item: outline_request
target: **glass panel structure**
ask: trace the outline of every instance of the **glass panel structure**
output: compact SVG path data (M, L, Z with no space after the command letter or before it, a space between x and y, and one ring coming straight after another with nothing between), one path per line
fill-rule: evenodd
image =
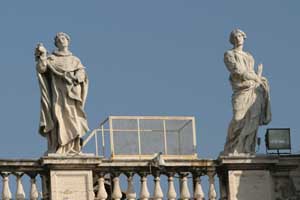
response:
M101 147L96 146L96 148L103 148L95 152L101 152L105 158L108 154L113 159L151 159L156 154L161 152L164 159L193 159L197 158L196 149L196 140L195 121L194 117L146 116L111 116L104 120L100 125L96 134L98 134L98 140L102 139L100 143Z

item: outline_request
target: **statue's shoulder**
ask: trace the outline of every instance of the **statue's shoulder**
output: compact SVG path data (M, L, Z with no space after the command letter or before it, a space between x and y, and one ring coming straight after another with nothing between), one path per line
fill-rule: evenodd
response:
M79 58L73 55L71 55L71 59L73 64L79 66L80 66L81 69L82 65L81 62Z
M71 55L72 59L76 62L82 62L80 60L77 56Z
M229 57L235 56L233 55L235 54L234 50L230 49L231 50L227 50L224 54L224 58Z
M245 52L248 56L253 58L253 57L251 53L247 51L248 52Z

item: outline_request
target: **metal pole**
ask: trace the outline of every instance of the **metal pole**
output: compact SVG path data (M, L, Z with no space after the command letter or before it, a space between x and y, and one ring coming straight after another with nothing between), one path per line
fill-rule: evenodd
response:
M141 143L140 128L140 121L141 120L137 119L137 123L138 133L138 152L140 156L141 154Z
M164 149L166 156L168 154L167 149L167 141L166 128L166 124L164 119L163 121L163 125L164 133L163 131L164 135Z
M110 136L111 151L111 157L115 156L114 155L114 146L113 131L113 126L112 119L113 118L109 117L109 122Z
M105 157L105 143L104 132L104 128L102 124L101 128L102 138L102 152L103 150L102 154L103 152L103 157Z
M95 138L95 142L96 152L96 156L98 156L98 140L97 135L98 133L96 129Z

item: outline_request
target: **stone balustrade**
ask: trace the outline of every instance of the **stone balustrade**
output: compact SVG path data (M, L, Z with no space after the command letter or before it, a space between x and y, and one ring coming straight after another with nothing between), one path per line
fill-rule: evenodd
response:
M37 160L0 160L0 200L9 200L13 199L20 200L37 200L39 199L48 200L52 197L52 200L61 199L61 197L54 197L53 192L61 194L61 192L68 196L72 196L71 199L103 200L108 199L120 200L125 198L131 200L139 199L144 200L152 199L159 200L166 199L173 200L177 199L186 200L191 199L204 200L202 199L217 200L216 184L218 180L220 188L218 200L234 199L237 197L228 197L244 192L246 187L254 190L253 184L246 184L253 179L260 181L256 183L262 186L270 186L270 188L258 191L254 195L263 195L269 191L271 200L274 196L282 197L287 194L281 192L289 189L289 197L297 199L300 195L299 183L300 177L299 171L300 167L300 156L267 156L247 157L243 158L239 157L224 157L217 160L204 159L186 160L165 160L164 165L157 165L153 164L152 160L116 160L106 159L94 156L79 155L74 157L66 156L53 156L43 157ZM87 193L84 191L78 191L78 188L85 188L86 184L88 185L87 190L88 194L86 198L77 195L73 198L78 192L82 195ZM237 186L233 176L243 174L242 178ZM72 178L83 182L79 185L84 187L76 187L78 182L74 182ZM66 175L71 176L71 179L65 180ZM56 180L61 182L55 185Z
M196 175L192 177L194 182L194 188L189 188L187 179L187 176L180 174L179 183L180 181L180 189L179 193L176 192L174 184L174 177L176 174L171 173L164 176L168 176L168 187L167 191L162 191L160 177L165 175L156 176L152 178L154 182L154 187L149 189L147 182L147 175L140 175L140 182L139 186L140 190L139 195L134 189L132 177L127 177L128 182L127 189L123 194L120 187L119 176L113 177L113 190L111 194L105 188L105 182L104 176L99 176L98 180L98 184L95 199L100 200L110 199L119 200L125 197L130 200L141 199L145 200L152 199L160 200L165 199L173 200L178 199L186 200L191 199L202 200L205 198L205 194L202 188L201 182L201 178ZM209 188L209 190L207 193L210 200L216 200L216 193L214 183L212 183ZM149 191L153 191L153 195L151 196ZM212 179L211 178L210 183Z
M34 160L0 160L0 174L2 178L2 191L0 199L5 200L12 200L10 199L23 200L28 199L33 200L37 200L42 198L42 193L38 192L42 190L42 188L37 186L37 179L44 177L44 169L39 165L38 161ZM29 185L29 189L28 194L24 189L23 184ZM14 187L14 190L10 189Z
M23 186L22 178L25 173L21 172L1 172L2 180L3 181L2 186L2 198L0 199L7 200L15 199L18 200L24 200L29 198L31 200L37 200L41 197L39 193L36 181L36 175L38 174L31 173L25 175L28 175L30 179L30 190L28 194L25 193ZM12 178L12 176L15 176L16 192L13 194L10 188L10 183L9 183Z
M81 169L93 171L95 199L99 200L112 199L117 200L125 198L130 200L139 199L147 200L148 199L155 199L157 200L168 199L172 200L179 199L185 200L190 199L195 199L202 200L206 196L201 183L201 177L207 176L209 181L209 191L206 193L210 200L216 200L216 193L214 184L215 180L215 165L213 160L181 161L166 161L166 166L151 166L150 160L137 160L115 161L90 157L85 159L81 159L71 158L73 159L55 157L51 159L51 162L44 158L37 160L0 160L0 174L2 178L2 193L0 199L7 200L13 199L22 200L28 199L32 200L43 199L50 199L50 192L49 174L50 170L68 170L72 169L81 170ZM28 191L23 190L25 185ZM126 189L123 188L125 183ZM119 178L123 176L122 180Z
M136 161L132 160L122 161L109 161L103 160L94 172L94 176L97 181L95 183L95 199L100 200L110 199L119 200L126 197L126 199L132 200L137 199L145 200L152 199L158 200L167 199L171 200L180 199L184 200L193 199L202 200L206 197L211 200L216 200L217 198L215 186L215 177L216 173L215 168L215 161L211 160L197 160L191 161L187 160L177 161L166 161L166 165L154 167L149 165L149 161ZM208 191L203 191L201 179L205 177L208 181L205 185L209 185ZM120 182L121 176L126 177L126 188L121 189ZM109 190L107 186L105 187L106 183L111 185L113 189ZM134 182L134 176L137 181ZM136 188L139 191L135 191Z

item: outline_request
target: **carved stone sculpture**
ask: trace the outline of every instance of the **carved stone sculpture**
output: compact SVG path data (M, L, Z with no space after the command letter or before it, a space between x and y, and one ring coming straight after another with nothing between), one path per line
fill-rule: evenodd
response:
M257 73L254 69L254 59L250 53L243 51L243 46L246 35L243 31L236 29L231 32L230 37L230 42L233 46L233 48L225 52L224 59L225 64L230 73L230 81L233 92L232 98L233 116L228 129L228 133L224 150L224 154L239 154L243 153L248 154L255 154L256 138L259 126L268 124L271 120L270 98L269 93L269 85L267 79L262 76L263 65L259 63Z
M73 55L69 50L70 37L65 33L59 32L55 37L55 46L58 48L51 54L47 56L47 50L41 43L36 46L35 53L37 73L41 94L41 103L40 116L39 131L41 135L47 138L48 142L48 149L47 153L70 154L79 153L81 150L80 139L88 130L88 126L86 116L84 111L84 107L87 95L88 87L88 79L84 67L79 59Z

